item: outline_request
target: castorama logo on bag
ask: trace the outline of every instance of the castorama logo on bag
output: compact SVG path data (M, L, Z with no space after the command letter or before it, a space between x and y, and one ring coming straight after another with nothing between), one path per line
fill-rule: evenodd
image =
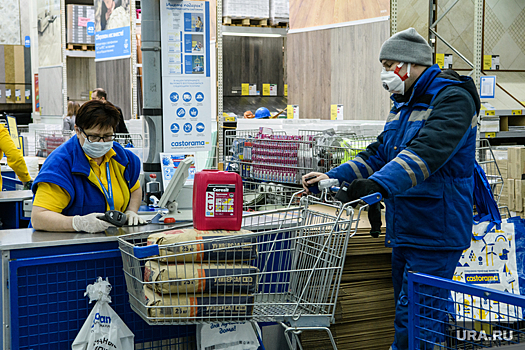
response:
M105 327L109 327L111 323L111 317L101 315L97 312L94 317L93 322L91 328L93 328L96 323L99 323L99 325Z

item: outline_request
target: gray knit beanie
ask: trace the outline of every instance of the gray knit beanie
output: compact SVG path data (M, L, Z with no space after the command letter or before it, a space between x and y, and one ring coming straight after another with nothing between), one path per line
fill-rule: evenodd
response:
M380 53L379 58L380 61L385 60L400 61L398 62L412 63L427 66L432 66L432 50L425 39L413 28L409 28L395 34L383 43Z

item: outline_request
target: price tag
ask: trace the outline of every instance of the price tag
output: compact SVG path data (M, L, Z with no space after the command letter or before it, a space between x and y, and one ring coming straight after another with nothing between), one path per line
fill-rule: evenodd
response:
M522 115L522 110L512 110L512 115Z
M496 137L496 133L494 132L488 132L486 133L485 134L485 138L494 138Z
M486 110L485 113L486 116L495 116L495 111L493 110Z

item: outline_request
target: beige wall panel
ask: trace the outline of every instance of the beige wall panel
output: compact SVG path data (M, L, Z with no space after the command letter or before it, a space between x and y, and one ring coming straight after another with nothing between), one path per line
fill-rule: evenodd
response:
M437 27L437 32L456 49L471 62L473 62L474 56L474 11L475 9L473 0L464 0L457 3L453 8L439 23ZM471 69L471 67L441 41L437 39L436 52L438 53L453 54L453 69ZM451 6L449 1L440 1L438 4L438 17Z
M428 39L428 31L429 9L429 0L398 0L397 25L397 32L413 27L425 38Z
M289 0L290 12L290 29L296 29L305 28L366 19L390 15L390 0L325 0L321 1L317 0Z
M69 99L75 101L80 101L84 97L89 99L89 91L96 89L96 66L93 58L71 57L67 57L67 90Z
M501 85L502 87L519 100L525 102L525 72L490 72L491 75L495 75L497 83Z
M344 120L350 119L383 120L387 117L390 106L389 94L382 86L380 78L381 66L378 58L382 43L389 38L390 21L377 22L331 29L331 52L331 104L344 104Z
M296 104L300 106L300 119L311 119L315 118L324 119L330 119L330 113L331 89L330 85L331 73L331 34L330 30L323 30L292 34L288 34L287 40L288 104Z
M484 55L500 55L500 69L525 70L525 1L520 0L514 1L486 1L485 7L484 40Z
M120 107L122 110L123 115L126 120L131 118L131 76L130 59L128 58L122 59L96 62L96 86L105 89L107 93L107 97L108 101Z
M64 115L62 91L63 83L62 67L50 67L48 68L40 67L38 72L39 76L39 97L41 112L42 115L50 116L51 115Z

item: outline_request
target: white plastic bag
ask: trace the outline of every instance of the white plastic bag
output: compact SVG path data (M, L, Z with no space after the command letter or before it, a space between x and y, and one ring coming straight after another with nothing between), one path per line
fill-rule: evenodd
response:
M200 325L197 325L197 349L200 350L218 349L241 350L257 350L259 347L260 330L255 322L259 336L259 338L256 333L251 322L246 321L244 322L218 322Z
M97 280L93 285L88 285L84 296L89 295L90 303L96 299L96 304L86 320L79 333L72 344L72 350L134 350L134 335L115 312L108 304L111 300L109 294L111 290L111 286L106 278L105 281L99 276Z

